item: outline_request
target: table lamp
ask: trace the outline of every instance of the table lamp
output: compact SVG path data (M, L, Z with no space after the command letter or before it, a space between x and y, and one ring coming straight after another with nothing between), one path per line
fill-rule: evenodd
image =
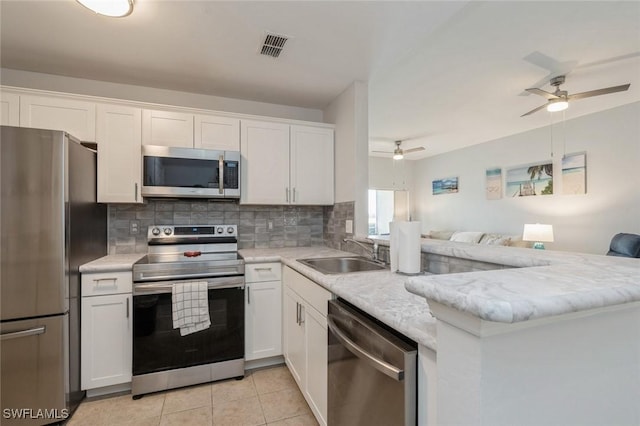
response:
M553 229L552 225L544 224L539 224L525 224L523 232L523 241L534 241L533 249L545 249L543 242L554 242Z

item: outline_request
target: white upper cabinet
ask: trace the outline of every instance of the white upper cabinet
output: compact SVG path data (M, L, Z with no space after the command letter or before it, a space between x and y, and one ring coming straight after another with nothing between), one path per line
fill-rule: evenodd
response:
M19 126L19 111L20 105L19 106L20 96L12 93L0 92L0 125Z
M142 143L146 145L158 145L163 146L234 151L240 151L240 119L211 115L196 115L187 113L156 110L144 110L142 124L143 128L142 135Z
M242 120L241 128L241 203L248 204L288 204L290 197L289 174L289 125L280 123L253 121L246 121Z
M218 150L235 151L240 151L240 119L209 115L195 115L195 123L194 148Z
M63 130L82 141L95 141L95 127L96 111L95 103L88 102L80 100L43 96L22 95L20 98L20 127L26 127L57 130Z
M292 125L291 130L291 173L290 178L292 190L291 202L295 204L310 205L330 205L334 203L334 140L333 129L306 126Z
M334 145L332 129L321 127L290 125L286 124L243 120L241 124L241 151L242 157L241 204L289 204L312 205L329 205L334 203Z
M143 110L142 133L142 144L149 145L156 145L174 147L180 147L193 148L194 132L194 118L193 114L167 111L151 110Z
M141 120L142 110L138 108L115 105L97 104L96 136L98 147L98 202L108 203L113 202L142 203L142 198L140 194L141 184Z

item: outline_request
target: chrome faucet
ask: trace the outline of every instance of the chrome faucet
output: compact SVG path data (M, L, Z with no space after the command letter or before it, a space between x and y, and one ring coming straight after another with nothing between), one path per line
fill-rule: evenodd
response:
M367 240L371 242L374 246L371 248L360 242L354 239L350 238L345 238L342 240L346 243L347 242L351 242L359 246L368 251L371 251L371 259L377 262L379 261L378 256L379 245L377 241L367 238Z

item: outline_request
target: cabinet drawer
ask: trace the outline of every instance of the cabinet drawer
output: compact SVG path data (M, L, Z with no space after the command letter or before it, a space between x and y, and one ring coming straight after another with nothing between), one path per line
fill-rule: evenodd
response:
M114 272L94 273L82 274L82 283L81 296L84 297L89 296L128 293L132 293L132 273L129 271L122 271L118 272Z
M326 317L328 309L328 302L332 297L331 293L323 287L290 268L286 266L284 274L284 284L304 299L308 304L319 312L322 316Z
M245 267L245 281L248 283L256 282L277 281L281 281L281 264L277 261L272 263L246 264Z

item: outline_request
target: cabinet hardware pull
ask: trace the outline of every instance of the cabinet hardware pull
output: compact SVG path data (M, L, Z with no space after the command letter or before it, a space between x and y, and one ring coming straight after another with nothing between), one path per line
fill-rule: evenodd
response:
M138 199L138 184L137 181L134 185L134 192L135 200L137 203Z
M296 321L299 326L300 324L300 306L298 302L296 302Z
M219 194L223 194L224 192L224 186L223 182L224 176L224 156L220 154L219 159Z
M127 297L126 300L126 318L129 318L129 297Z
M257 267L259 268L254 268L254 270L259 271L263 270L267 271L271 271L273 269L270 267Z
M24 330L13 332L3 333L0 338L0 340L7 340L17 338L25 337L42 334L46 332L46 326L42 326L40 327Z
M300 320L299 325L301 326L305 323L303 310L304 308L304 307L301 303L300 306Z
M287 204L289 201L289 188L285 188L286 200Z
M103 278L97 278L93 280L96 284L97 285L99 285L101 281L113 281L113 286L117 286L117 282L116 284L117 278L115 277L107 277Z
M293 201L295 204L296 200L296 189L294 186L293 191Z
M247 294L248 304L252 303L250 301L250 288L251 287L247 286Z

